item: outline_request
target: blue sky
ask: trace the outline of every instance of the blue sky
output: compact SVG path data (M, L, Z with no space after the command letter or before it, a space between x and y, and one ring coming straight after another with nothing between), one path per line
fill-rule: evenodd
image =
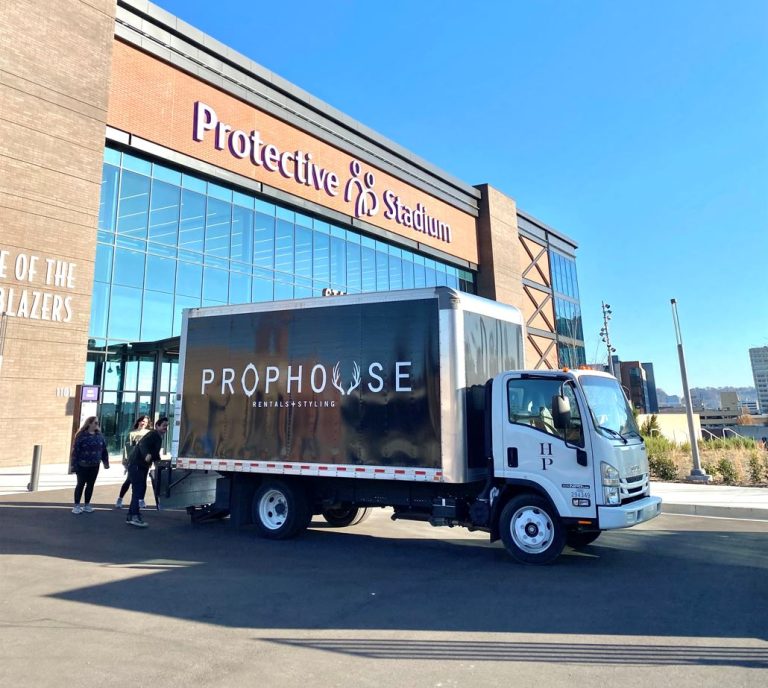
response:
M520 208L575 240L588 361L606 361L606 351L599 338L602 300L612 305L611 340L622 360L653 361L658 385L671 395L682 392L670 298L677 298L690 386L752 386L748 348L768 345L768 11L766 0L646 0L642 2L591 0L424 1L254 3L234 0L161 0L156 4L469 184L488 183L514 198Z

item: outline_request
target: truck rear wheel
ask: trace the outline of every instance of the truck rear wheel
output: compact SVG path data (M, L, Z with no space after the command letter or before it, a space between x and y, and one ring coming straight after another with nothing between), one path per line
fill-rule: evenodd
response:
M339 528L357 525L364 521L368 516L370 512L369 508L350 507L340 506L322 511L322 516L330 526Z
M565 545L565 534L562 525L548 502L540 496L532 494L523 494L512 498L504 507L500 515L499 528L502 540L509 554L519 562L533 564L548 564L553 562L561 553Z
M254 495L252 505L252 513L253 521L260 536L268 539L279 540L294 537L306 529L311 519L311 514L304 491L298 486L277 480L267 480L258 487Z
M587 546L596 540L600 535L602 531L571 531L566 534L566 544L575 549L579 549Z

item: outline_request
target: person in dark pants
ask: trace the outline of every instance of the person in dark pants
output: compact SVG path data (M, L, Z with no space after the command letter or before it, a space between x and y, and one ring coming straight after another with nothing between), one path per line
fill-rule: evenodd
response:
M77 482L74 494L73 514L90 513L94 511L90 503L101 462L107 470L109 463L106 441L100 430L100 424L97 417L92 416L87 418L75 436L71 459L71 469L77 474ZM85 503L83 507L80 503L83 493L85 489Z
M137 418L129 435L128 441L124 449L123 464L126 470L126 477L120 489L118 498L115 503L116 508L122 508L123 504L123 500L131 484L131 480L127 473L130 456L134 448L138 443L141 438L151 430L151 422L148 416L142 415ZM144 508L143 500L140 504L140 508Z
M148 526L141 517L140 506L143 502L146 491L147 476L151 465L161 460L160 453L163 443L163 437L167 431L169 422L167 417L161 417L155 424L155 428L141 438L131 454L128 467L128 476L131 481L132 497L126 522L130 525L142 528Z

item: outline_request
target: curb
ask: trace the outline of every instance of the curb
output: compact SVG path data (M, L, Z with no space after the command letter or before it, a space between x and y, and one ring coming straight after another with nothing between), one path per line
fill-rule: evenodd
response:
M668 503L662 499L662 513L678 515L704 516L752 520L768 520L768 509L744 507L724 507L695 504L680 504Z

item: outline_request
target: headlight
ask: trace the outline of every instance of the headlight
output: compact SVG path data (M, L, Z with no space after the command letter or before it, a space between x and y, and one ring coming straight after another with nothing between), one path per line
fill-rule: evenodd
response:
M601 462L601 473L604 496L605 503L609 505L620 504L621 500L620 493L620 484L619 473L615 467L605 462Z

